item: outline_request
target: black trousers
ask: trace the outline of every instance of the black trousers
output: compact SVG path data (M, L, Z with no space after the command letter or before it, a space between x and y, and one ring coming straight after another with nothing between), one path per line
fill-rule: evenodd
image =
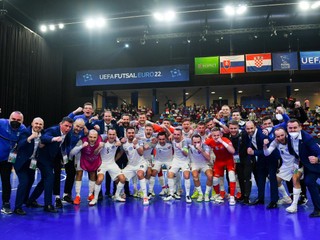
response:
M11 185L10 178L12 167L12 163L10 163L7 161L1 161L0 164L0 171L2 186L2 202L5 203L11 202L10 201L11 191Z
M68 195L72 196L72 191L75 179L76 174L76 170L74 160L70 161L69 159L69 162L63 167L65 167L66 177L64 189L64 193L68 194Z
M252 164L250 158L246 158L244 159L240 159L240 163L236 163L236 171L238 178L239 183L242 195L247 198L251 197L250 196L252 185L251 178L252 168Z
M60 195L60 190L61 172L61 168L62 166L61 161L62 157L59 157L59 156L54 159L54 178L53 191L53 195ZM60 153L59 155L61 156Z

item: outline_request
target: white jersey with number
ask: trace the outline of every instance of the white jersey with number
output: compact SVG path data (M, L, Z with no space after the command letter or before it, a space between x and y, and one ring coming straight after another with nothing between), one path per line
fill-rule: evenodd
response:
M154 161L165 162L171 162L173 157L173 147L171 143L167 143L163 146L158 143L155 147L155 156Z
M208 162L201 152L200 152L192 145L190 145L189 148L189 155L191 162L191 163L200 164L207 164ZM210 147L205 144L202 144L202 149L208 154L210 154Z
M155 137L148 138L144 136L145 137L140 137L138 143L139 147L146 145L150 146L149 147L148 149L143 151L143 158L148 161L151 161L152 159L152 153L154 145L152 143L152 139Z
M183 153L183 149L188 149L188 143L187 139L183 139L182 141L178 142L177 143L174 139L172 142L172 144L174 151L173 160L179 162L189 162L189 157L184 155Z
M118 147L116 146L115 145L115 141L114 143L106 142L102 150L101 149L101 154L102 162L104 163L110 164L114 162L115 162L115 155Z

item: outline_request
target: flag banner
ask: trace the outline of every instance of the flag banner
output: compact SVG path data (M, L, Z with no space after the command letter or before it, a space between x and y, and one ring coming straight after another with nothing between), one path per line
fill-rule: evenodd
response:
M189 81L189 64L186 65L180 65L162 66L154 67L132 68L128 68L100 70L94 70L78 71L76 77L76 86L83 86L106 85L126 84L149 83L174 82Z
M246 54L246 72L267 72L271 71L271 53L261 53L257 54Z
M281 53L273 53L272 56L273 67L273 71L279 71L294 70L298 70L298 63L297 52L285 52Z
M221 56L220 59L220 73L223 74L239 73L243 73L245 72L244 59L244 55L236 55L232 56Z
M300 52L300 62L301 70L319 70L320 68L320 51L315 51L313 52Z
M218 56L214 56L212 57L196 57L195 60L195 75L202 75L215 74L219 74L219 58Z

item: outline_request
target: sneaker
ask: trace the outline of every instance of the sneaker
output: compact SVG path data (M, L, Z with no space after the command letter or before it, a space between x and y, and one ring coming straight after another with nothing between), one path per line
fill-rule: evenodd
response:
M204 201L207 202L209 202L210 201L209 194L210 193L206 193L204 197Z
M95 206L97 204L97 200L95 199L94 199L89 202L89 206Z
M232 206L236 204L235 197L234 196L230 196L229 203L229 205L233 205Z
M288 196L286 197L284 197L278 200L277 204L281 205L284 204L291 204L292 203L292 199Z
M94 194L90 194L87 199L88 202L89 200L89 202L93 200L94 198Z
M144 198L144 194L142 190L140 190L138 194L139 199L140 198Z
M215 191L214 190L213 188L212 193L212 197L211 195L210 201L215 201L215 199L217 195Z
M5 214L9 214L8 215L13 213L12 209L11 211L10 203L4 203L1 209L1 213Z
M162 199L165 201L170 201L175 199L173 195L169 195L166 197Z
M180 200L181 198L182 197L178 194L176 193L175 192L173 196L176 200Z
M148 193L151 194L152 197L155 197L155 195L154 191L152 191Z
M119 196L115 196L114 199L115 201L120 202L125 202L126 200L126 199Z
M307 201L308 203L308 198L307 200L306 196L302 195L300 195L300 198L298 202L298 205L306 205Z
M192 201L190 197L191 196L186 196L186 203L192 203Z
M126 195L127 194L123 193L119 196L121 196L121 198L126 199Z
M291 206L290 204L290 206L286 208L286 211L290 213L296 213L297 211L297 206L292 204Z
M81 200L80 196L76 196L73 202L73 204L78 205L80 204Z
M65 195L63 198L63 202L71 203L72 205L73 201L73 200L71 196L69 195Z
M213 198L215 198L212 200L216 203L223 203L224 201L224 200L220 195L216 194Z
M62 208L63 206L63 204L60 198L56 198L55 201L55 207L58 208Z
M152 199L153 197L152 193L149 192L148 195L148 199Z
M143 200L143 205L149 205L149 201L148 197L144 197Z
M133 197L138 198L139 196L139 192L136 188L134 191Z
M195 190L192 195L191 198L192 199L197 199L199 197L199 193L198 190Z
M160 193L159 192L159 196L163 196L167 194L167 192L168 192L166 187L162 187L162 189Z
M202 202L203 200L203 194L199 194L197 200L197 202ZM192 198L192 197L191 196L191 198Z

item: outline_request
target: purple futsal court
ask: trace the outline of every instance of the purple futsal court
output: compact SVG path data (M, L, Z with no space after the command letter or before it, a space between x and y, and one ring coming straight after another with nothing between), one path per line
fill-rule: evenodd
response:
M264 205L246 206L238 203L234 206L229 206L228 202L220 204L209 202L187 204L184 199L171 202L165 202L158 196L151 200L149 206L143 206L142 199L128 198L126 203L115 202L106 198L93 207L89 207L86 199L88 188L87 178L85 178L82 190L82 202L80 206L65 204L62 210L55 214L45 212L41 209L32 209L24 208L28 214L24 216L0 214L0 240L12 239L16 240L23 239L53 239L57 240L68 239L135 239L139 240L146 239L235 239L250 239L254 240L263 239L319 239L320 231L320 218L308 218L313 209L311 200L304 206L299 206L298 213L290 214L285 211L286 206L281 206L277 209L267 210ZM13 208L16 192L17 180L13 174L13 189L11 200L11 205ZM254 185L252 194L252 198L256 197L257 191ZM155 188L156 193L160 192L160 186ZM38 203L43 203L42 196ZM64 180L62 175L62 186ZM267 194L270 189L266 189Z

